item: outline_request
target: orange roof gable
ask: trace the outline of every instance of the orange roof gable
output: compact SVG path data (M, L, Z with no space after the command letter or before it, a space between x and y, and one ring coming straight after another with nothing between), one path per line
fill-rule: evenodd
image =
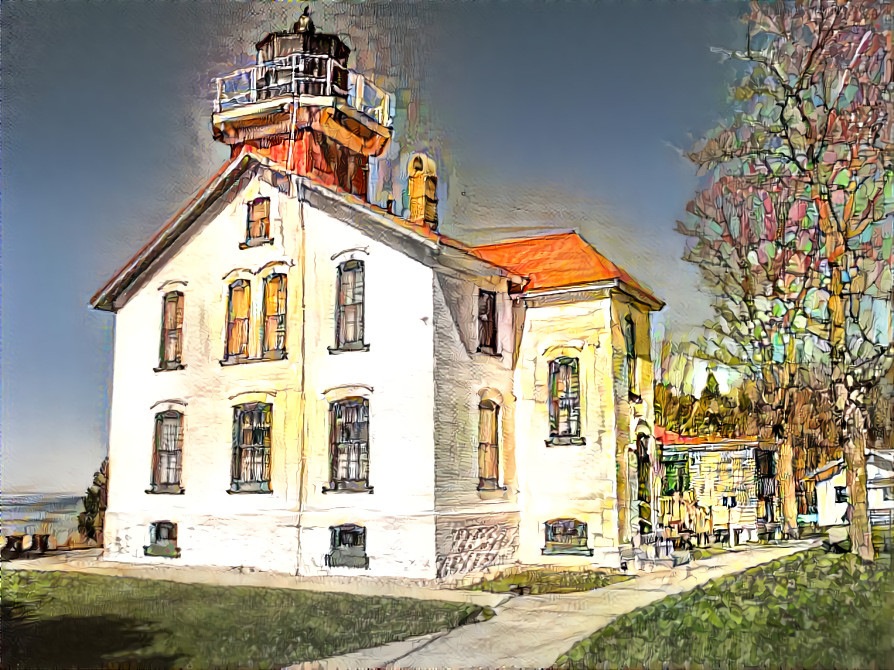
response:
M652 293L624 270L603 256L576 232L568 232L475 247L470 252L481 258L530 279L522 289L526 291L553 289L617 280L640 293L650 300L663 305Z

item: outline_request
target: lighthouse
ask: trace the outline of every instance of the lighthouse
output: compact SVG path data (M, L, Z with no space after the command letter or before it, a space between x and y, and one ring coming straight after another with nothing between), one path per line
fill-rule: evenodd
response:
M247 147L294 173L312 178L323 184L366 199L369 159L381 154L391 139L393 107L393 96L376 86L364 76L348 68L350 50L337 35L318 32L306 9L291 31L268 33L256 46L256 64L216 79L212 124L214 138L229 145L234 156Z

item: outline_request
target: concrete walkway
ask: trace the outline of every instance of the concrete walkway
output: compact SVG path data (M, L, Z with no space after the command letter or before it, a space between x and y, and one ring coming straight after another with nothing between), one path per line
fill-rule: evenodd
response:
M499 608L497 615L490 620L320 661L293 666L293 670L368 668L548 668L575 643L603 627L619 616L671 595L689 590L716 578L741 571L818 545L818 541L794 541L777 545L741 548L671 569L661 569L602 589L575 594L514 597Z

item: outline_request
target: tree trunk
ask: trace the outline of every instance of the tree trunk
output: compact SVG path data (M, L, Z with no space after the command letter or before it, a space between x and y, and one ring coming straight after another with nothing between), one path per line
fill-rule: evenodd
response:
M777 479L779 487L778 493L780 498L784 538L799 538L799 531L797 520L797 500L793 464L794 442L792 426L788 425L784 439L777 443Z
M850 423L845 437L844 454L847 488L849 495L848 517L849 521L849 534L851 541L851 551L859 556L863 561L872 562L875 558L875 551L872 541L869 517L865 440L862 411L858 409L854 411L859 420Z

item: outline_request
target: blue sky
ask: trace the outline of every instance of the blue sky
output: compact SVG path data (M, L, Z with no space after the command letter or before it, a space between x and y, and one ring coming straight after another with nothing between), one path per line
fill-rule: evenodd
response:
M289 28L305 4L233 2L168 3L156 2L99 3L8 0L0 17L3 116L0 143L2 154L2 491L82 491L105 454L112 359L113 317L87 309L88 298L220 167L228 152L212 140L209 126L211 81L253 56L253 43L269 31ZM351 65L395 88L406 88L418 111L406 132L440 156L447 193L442 219L444 232L477 242L547 228L578 228L591 243L647 284L669 303L661 318L671 332L686 333L708 315L705 299L695 288L696 272L680 260L685 242L673 229L696 185L693 168L681 154L723 114L731 71L709 47L742 45L745 27L738 19L747 6L740 2L446 3L312 3L317 28L348 34L355 49Z

